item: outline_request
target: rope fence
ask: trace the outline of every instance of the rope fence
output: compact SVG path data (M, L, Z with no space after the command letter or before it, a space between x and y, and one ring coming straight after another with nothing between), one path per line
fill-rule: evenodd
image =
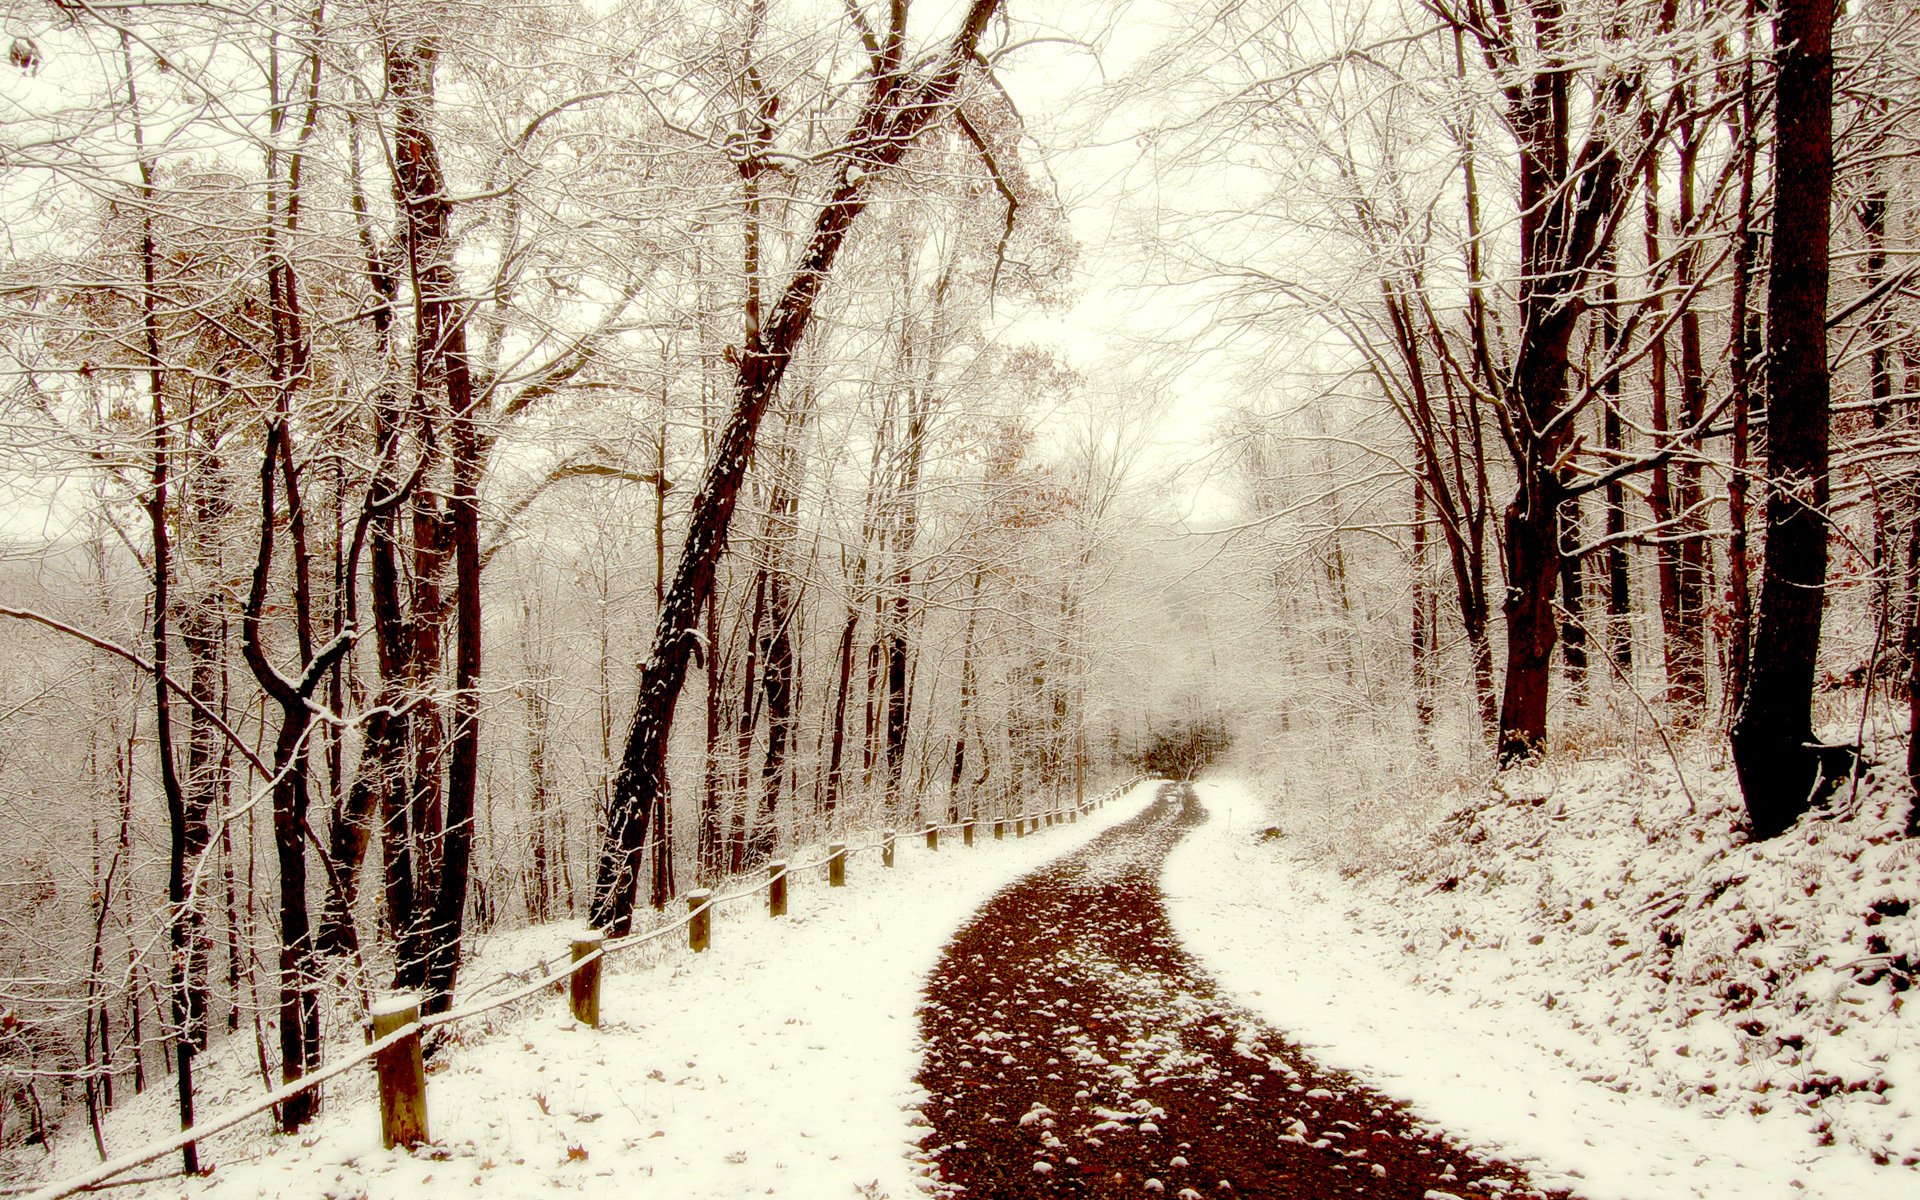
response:
M379 998L369 1007L370 1031L366 1046L240 1106L76 1174L26 1193L26 1200L57 1200L96 1188L119 1175L236 1126L372 1060L378 1075L383 1141L387 1147L411 1147L429 1141L422 1037L429 1032L514 1005L565 984L574 1020L591 1028L600 1026L600 971L607 957L687 930L690 950L702 952L711 944L711 914L718 907L765 894L771 917L785 914L788 878L795 873L828 868L830 886L845 886L845 863L853 856L879 849L884 867L893 868L900 831L889 829L856 846L834 841L825 856L797 863L780 860L769 863L767 877L716 896L709 888L687 893L687 912L644 932L608 940L600 931L587 931L573 939L569 951L480 987L483 992L511 978L523 980L517 988L422 1017L419 996L403 992ZM996 841L1012 826L1016 837L1090 814L1145 780L1137 775L1085 802L991 819ZM925 838L927 849L937 851L941 835L960 831L965 845L974 846L978 818L924 825L913 834Z

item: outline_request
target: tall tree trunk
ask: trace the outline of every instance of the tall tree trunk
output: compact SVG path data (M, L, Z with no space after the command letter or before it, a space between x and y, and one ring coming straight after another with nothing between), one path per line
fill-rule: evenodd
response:
M350 124L349 197L361 251L363 273L373 297L368 309L378 357L388 376L375 388L370 408L374 466L364 517L368 548L369 594L379 682L364 727L359 758L343 806L329 832L330 883L316 944L321 954L356 954L360 942L353 916L361 869L376 822L381 833L382 881L388 925L400 962L419 962L422 956L411 940L416 932L412 843L405 798L410 792L411 705L406 703L414 640L402 594L403 535L399 514L419 476L404 479L398 467L405 403L395 382L392 329L400 284L372 226L361 178L358 127ZM358 625L358 598L353 589L343 589L346 624Z
M420 915L427 917L420 980L427 993L424 1008L429 1014L447 1010L457 980L469 882L479 758L479 677L482 655L478 492L484 465L483 417L469 371L466 324L453 265L452 204L431 126L438 45L430 36L389 41L385 48L385 79L394 104L394 186L406 252L417 292L413 382L417 395L444 398L444 424L450 483L444 507L417 505L416 547L427 551L420 576L425 614L417 613L416 679L440 664L443 602L436 593L446 557L452 557L454 651L450 729L446 730L445 785L441 789L440 726L436 713L424 706L414 781L414 832L429 859L414 869L432 881Z
M141 213L141 271L142 353L151 410L152 456L146 505L151 545L150 569L152 585L151 634L156 750L169 822L167 930L170 950L167 973L177 1112L181 1129L191 1128L194 1114L193 1061L197 1042L189 998L195 987L190 968L191 945L197 941L186 880L189 865L205 847L205 818L195 821L178 770L168 683L172 576L170 514L170 475L174 450L173 426L167 412L165 374L160 345L158 255L154 233L155 169L145 141L145 131L136 84L131 38L123 30L120 37L128 110L131 115ZM189 1141L182 1149L182 1171L190 1175L199 1172L198 1145Z
M1655 551L1667 704L1677 723L1685 724L1682 683L1688 674L1686 648L1688 621L1683 609L1680 556L1674 538L1678 526L1672 463L1663 456L1651 466L1648 501L1656 532ZM1652 417L1656 438L1663 442L1675 435L1670 402L1668 338L1664 296L1656 291L1647 301L1647 319L1654 331L1647 351ZM1662 158L1657 146L1650 154L1644 177L1644 240L1647 263L1656 265L1664 259L1659 183Z
M967 786L964 778L967 762L967 731L977 689L975 662L975 638L978 614L978 601L984 570L976 568L971 577L968 615L963 642L960 687L954 747L949 785L948 822L979 815L978 799ZM967 802L963 805L963 794Z
M917 542L921 474L931 402L931 378L908 398L906 435L900 447L901 456L888 547L893 570L881 612L880 633L885 665L885 730L883 757L884 796L888 815L897 819L917 819L918 814L905 812L902 782L908 737L911 697L910 673L912 645L908 630L912 615L913 558ZM932 375L932 350L929 346L926 370Z
M777 448L768 495L762 570L766 595L766 622L761 631L762 701L767 720L767 744L760 774L760 811L757 826L756 856L763 857L772 854L782 807L786 800L785 783L788 756L794 732L798 665L796 655L796 626L800 615L792 568L803 460L798 440L805 428L810 400L803 399L796 413L788 419Z
M1755 837L1769 838L1787 830L1814 801L1820 763L1811 728L1816 663L1825 597L1829 449L1829 384L1825 328L1829 275L1829 211L1832 183L1832 40L1835 0L1780 0L1776 12L1776 191L1768 297L1767 531L1758 618L1742 703L1732 730L1733 757Z
M1615 205L1622 149L1611 140L1625 122L1600 120L1577 157L1569 154L1569 74L1556 63L1566 49L1565 10L1559 0L1533 0L1532 18L1547 65L1538 66L1513 90L1511 121L1520 148L1520 243L1524 274L1520 288L1520 336L1512 373L1517 489L1505 512L1507 581L1507 672L1500 716L1499 759L1506 765L1540 753L1546 745L1551 656L1556 637L1554 593L1561 571L1561 508L1568 495L1559 460L1574 431L1567 390L1570 342L1575 324L1585 310L1584 292ZM1627 84L1617 79L1592 102L1596 110L1615 113L1625 108Z
M1673 647L1668 695L1671 719L1682 729L1694 728L1704 715L1706 692L1708 571L1705 514L1697 434L1689 434L1672 470L1674 517L1675 627L1668 633ZM1681 294L1678 322L1680 350L1680 427L1691 431L1699 424L1705 410L1706 376L1703 358L1698 307L1690 293L1698 274L1698 246L1695 237L1695 180L1700 149L1699 118L1690 112L1681 125L1678 161L1679 219L1676 282ZM1690 94L1681 103L1691 106Z
M313 717L309 704L327 669L352 646L350 636L338 635L314 657L303 660L293 680L272 665L263 638L263 616L274 554L276 515L275 474L293 459L281 449L287 436L287 399L294 381L304 376L304 366L288 361L281 374L280 409L269 421L261 468L259 548L242 620L242 651L257 682L281 710L274 751L273 828L280 889L279 1030L283 1083L294 1083L319 1063L319 1003L307 897L306 838L309 785L308 734ZM316 1096L310 1090L289 1098L280 1107L281 1128L288 1133L303 1127L315 1111ZM283 347L303 346L290 286L282 295L288 329L283 332Z

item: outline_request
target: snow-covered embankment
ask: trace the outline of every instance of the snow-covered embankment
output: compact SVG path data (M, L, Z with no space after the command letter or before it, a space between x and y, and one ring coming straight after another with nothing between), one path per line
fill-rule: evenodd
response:
M1292 853L1284 837L1262 836L1274 819L1267 805L1234 783L1212 783L1198 789L1211 817L1169 859L1163 880L1176 930L1235 998L1334 1065L1349 1069L1473 1143L1526 1161L1538 1182L1557 1184L1591 1200L1750 1200L1754 1196L1887 1197L1912 1194L1916 1176L1900 1165L1876 1166L1859 1146L1825 1146L1806 1114L1694 1091L1692 1104L1661 1095L1648 1047L1687 1037L1688 1017L1625 1002L1633 972L1612 979L1578 945L1562 946L1557 959L1530 923L1545 901L1537 882L1518 869L1504 894L1497 878L1482 888L1412 879L1388 866L1350 880ZM1585 932L1601 953L1619 956L1618 937L1594 922L1554 922ZM1621 890L1583 877L1594 904L1621 904ZM1578 1017L1615 1004L1630 1017L1624 1028ZM1614 860L1609 870L1632 879L1636 863ZM1716 1037L1704 1019L1691 1036L1708 1043ZM1920 1095L1889 1098L1910 1114ZM1638 916L1646 941L1657 938L1649 917Z

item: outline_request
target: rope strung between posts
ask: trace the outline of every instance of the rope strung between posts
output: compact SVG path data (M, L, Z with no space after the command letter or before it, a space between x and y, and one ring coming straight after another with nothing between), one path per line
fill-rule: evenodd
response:
M892 831L878 838L817 859L785 866L765 879L708 900L662 926L607 942L579 959L551 958L534 964L543 974L511 992L467 1003L402 1026L346 1056L243 1105L75 1175L28 1192L24 1200L57 1200L98 1187L115 1176L222 1132L373 1059L380 1052L430 1031L513 1005L564 982L588 966L600 963L608 954L649 943L680 930L718 905L753 897L775 881L803 871L830 865L834 858L885 848L896 836ZM1141 783L1145 776L1136 776L1082 805L1067 805L999 820L1033 820L1103 804ZM923 826L921 831L961 829L973 820ZM556 972L554 968L564 963L568 969Z

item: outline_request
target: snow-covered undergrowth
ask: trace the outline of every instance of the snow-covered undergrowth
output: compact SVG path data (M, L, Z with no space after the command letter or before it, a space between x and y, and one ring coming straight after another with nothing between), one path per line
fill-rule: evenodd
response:
M1909 1196L1920 1180L1920 989L1908 990L1920 955L1920 843L1904 838L1905 782L1896 772L1869 774L1856 794L1770 843L1747 843L1731 770L1690 761L1684 789L1670 766L1613 762L1550 765L1511 775L1456 810L1353 838L1332 837L1306 805L1225 783L1201 787L1213 819L1171 859L1165 876L1177 927L1201 959L1251 1007L1463 1134L1538 1160L1538 1176L1594 1197Z
M828 889L823 868L792 877L789 916L770 919L758 897L716 910L710 951L693 956L679 934L609 962L598 1031L574 1024L562 995L545 993L462 1026L428 1067L428 1109L433 1143L412 1154L381 1149L372 1072L356 1070L328 1087L321 1116L296 1140L269 1135L261 1117L204 1148L215 1170L191 1186L172 1178L126 1192L146 1196L321 1198L524 1196L555 1191L727 1200L759 1195L901 1197L918 1193L918 1010L924 980L952 932L999 888L1137 812L1153 791L1144 785L1086 819L997 842L983 826L972 850L952 836L930 853L918 838L900 838L897 868L884 871L875 852L852 859L846 889ZM110 1115L107 1149L122 1153L175 1128L165 1088L156 1088ZM467 977L481 985L502 967L565 949L567 928L515 932L482 949ZM64 1135L41 1177L52 1180L96 1162L91 1137L78 1128ZM202 1115L259 1091L259 1080L238 1075L208 1079Z

